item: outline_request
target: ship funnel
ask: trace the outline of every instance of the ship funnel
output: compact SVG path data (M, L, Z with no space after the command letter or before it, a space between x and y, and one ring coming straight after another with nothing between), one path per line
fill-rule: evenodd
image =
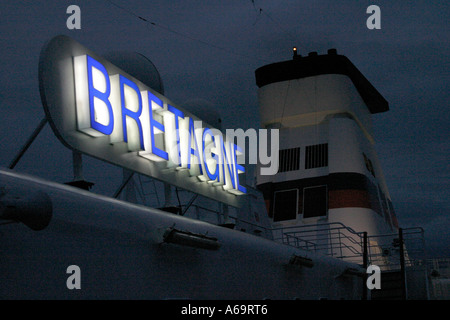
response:
M360 232L371 234L388 234L398 228L393 207L374 146L372 115L390 110L388 102L346 56L337 53L336 49L330 48L325 55L312 50L301 57L294 48L293 59L265 65L255 70L261 126L266 129L279 127L279 148L278 171L272 175L256 174L256 187L262 192L269 217L274 228L287 228L296 232L308 228L319 228L336 223ZM318 240L313 240L315 246L334 248L340 240L335 243L326 236L320 237L317 229L311 231ZM291 264L304 264L308 261L295 259ZM331 226L326 232L333 233Z
M52 216L52 203L50 197L45 193L41 191L37 191L25 194L20 194L17 192L9 191L0 195L0 219L21 222L33 230L37 231L45 229L50 223Z

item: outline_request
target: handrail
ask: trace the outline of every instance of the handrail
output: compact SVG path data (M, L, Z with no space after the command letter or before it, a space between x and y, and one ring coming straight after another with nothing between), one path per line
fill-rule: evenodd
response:
M261 230L262 236L275 241L298 248L323 254L346 260L369 264L374 263L382 268L395 269L400 265L399 252L398 248L394 244L399 235L395 233L378 234L365 236L365 232L358 232L340 222L335 222L270 228L232 216L227 217L233 220L237 223L250 226L255 230ZM421 255L424 250L423 238L424 230L422 227L410 227L408 228L403 228L403 240L409 247L407 252L405 249L405 265L410 266L414 265L418 259L413 259L410 255L416 253L414 246L414 241L421 241L422 249L418 251ZM196 204L190 206L219 215L224 215L219 211ZM387 252L383 248L389 249Z
M333 222L308 225L282 227L273 229L274 235L274 240L283 242L285 244L343 259L352 260L356 259L359 263L364 262L365 251L367 251L367 264L375 263L381 267L389 269L397 269L400 265L400 250L394 244L399 235L396 233L372 235L367 237L367 241L365 241L364 232L357 232L350 228L339 222ZM409 251L404 252L406 266L413 266L418 260L413 259L410 255L417 252L422 254L424 249L417 250L415 241L424 248L423 239L423 228L419 227L403 228L403 241L405 245L410 247ZM390 251L383 250L389 246ZM371 239L375 241L368 241Z
M362 233L358 233L339 222L333 223L325 223L314 225L295 226L273 229L280 234L275 240L280 240L285 244L294 246L299 248L316 252L342 259L356 259L361 263L364 252Z
M326 230L334 229L336 228L328 228L328 226L333 225L339 225L341 229L342 228L343 228L356 235L361 235L364 233L362 232L356 232L356 231L340 222L333 222L329 223L323 223L307 225L296 226L292 226L275 228L272 229L273 231L289 229L296 229L309 228L326 227Z

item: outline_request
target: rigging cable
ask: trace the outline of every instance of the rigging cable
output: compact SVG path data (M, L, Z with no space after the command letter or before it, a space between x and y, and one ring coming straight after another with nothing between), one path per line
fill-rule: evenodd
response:
M253 7L255 11L258 15L255 22L253 23L253 27L259 21L259 17L260 19L262 13L284 33L286 33L294 42L298 40L276 20L270 15L267 12L267 11L260 7L258 8L256 7L255 2L254 0L251 0ZM280 4L279 2L278 6Z
M282 111L280 123L280 130L283 125L282 123L283 123L284 114L286 105L289 92L291 81L293 81L294 80L289 80L287 85L286 94L285 94L283 106Z
M266 63L271 61L264 59L260 58L257 56L250 56L233 51L225 47L219 46L209 42L196 38L184 33L182 33L171 28L149 20L137 14L125 7L121 6L110 0L104 0L106 1L114 6L119 9L124 11L133 16L143 21L148 24L174 34L202 44L231 54L253 60L259 60Z

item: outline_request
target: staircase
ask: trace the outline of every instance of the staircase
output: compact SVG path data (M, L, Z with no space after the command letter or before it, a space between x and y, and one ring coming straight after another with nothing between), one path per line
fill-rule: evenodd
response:
M402 271L382 271L381 274L381 279L380 283L381 287L380 289L374 289L370 291L371 296L371 300L405 300L405 295L402 277Z
M138 175L138 179L139 181L142 201L143 201L145 205L151 206L155 206L160 207L161 205L161 201L160 201L155 182L155 180L149 177L141 176L143 175ZM156 198L157 204L153 203Z
M368 236L366 232L357 232L339 222L332 223L322 223L271 229L274 240L305 250L327 255L350 262L358 264L365 268L371 265L378 266L381 271L381 289L364 290L362 299L381 300L387 300L428 299L428 275L426 266L423 261L425 256L424 233L421 227L399 228L398 233L386 234L380 234Z

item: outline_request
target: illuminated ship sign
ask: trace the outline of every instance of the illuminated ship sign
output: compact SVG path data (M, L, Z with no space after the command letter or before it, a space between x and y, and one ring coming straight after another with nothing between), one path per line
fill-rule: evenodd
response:
M238 176L246 170L237 161L237 157L241 152L240 148L231 141L227 140L220 130L213 128L195 116L171 103L168 99L117 67L67 36L56 36L42 50L39 66L39 80L41 96L46 115L56 135L67 147L114 164L234 206L240 206L241 196L246 193L246 188L240 184Z

